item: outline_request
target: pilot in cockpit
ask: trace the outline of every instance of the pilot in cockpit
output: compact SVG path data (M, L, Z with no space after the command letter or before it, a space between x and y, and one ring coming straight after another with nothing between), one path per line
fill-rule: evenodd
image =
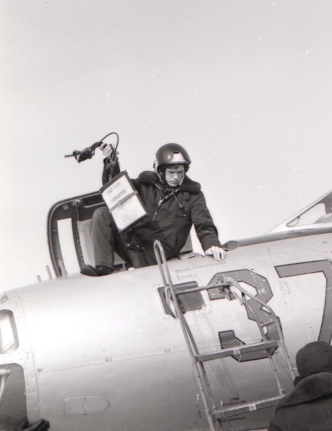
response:
M190 179L187 174L191 161L187 151L180 145L173 143L163 145L157 152L153 171L142 172L137 179L132 180L133 186L137 191L147 211L147 216L122 233L119 232L107 207L98 208L94 213L92 221L92 238L95 261L95 267L86 264L81 270L82 274L90 276L101 276L111 274L113 270L115 251L127 263L127 267L137 268L157 264L153 246L155 240L159 240L163 246L167 260L178 256L186 241L193 224L198 238L206 255L212 255L216 261L224 260L226 253L219 242L217 229L209 212L200 184ZM106 160L112 150L109 146L104 146L102 150ZM104 162L103 183L108 180L107 165Z

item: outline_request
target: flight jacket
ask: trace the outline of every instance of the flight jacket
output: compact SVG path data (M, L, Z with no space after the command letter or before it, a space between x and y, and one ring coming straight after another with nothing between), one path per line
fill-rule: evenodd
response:
M148 215L135 224L128 233L137 242L146 250L153 251L153 244L155 240L159 240L163 246L167 259L177 256L185 244L191 228L193 224L204 252L212 246L221 246L218 237L218 232L210 213L206 205L206 202L199 183L192 181L189 177L185 175L183 182L175 191L166 185L161 183L156 173L151 171L146 171L141 173L137 179L131 180L134 186L142 200L147 211ZM103 176L103 180L107 178Z

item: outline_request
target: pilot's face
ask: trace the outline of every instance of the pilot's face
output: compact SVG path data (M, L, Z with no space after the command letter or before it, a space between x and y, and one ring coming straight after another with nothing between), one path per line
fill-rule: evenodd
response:
M168 168L166 168L165 173L165 180L169 186L173 187L177 187L180 183L182 180L184 176L184 166L182 165L176 165L176 166Z

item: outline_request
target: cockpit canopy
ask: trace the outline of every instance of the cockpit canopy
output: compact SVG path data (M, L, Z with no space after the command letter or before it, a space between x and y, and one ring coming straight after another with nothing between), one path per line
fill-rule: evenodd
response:
M293 230L310 229L314 229L321 228L323 224L332 224L332 192L329 192L312 203L270 231L269 233L281 232Z
M327 231L332 232L332 192L329 192L299 211L291 217L268 232L264 235L257 237L244 239L236 241L228 241L224 246L230 250L240 247L261 243L276 241L285 240L302 236L312 235Z

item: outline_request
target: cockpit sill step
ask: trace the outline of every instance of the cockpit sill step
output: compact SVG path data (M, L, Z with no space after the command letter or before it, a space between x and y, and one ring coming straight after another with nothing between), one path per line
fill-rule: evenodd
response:
M241 404L234 406L225 407L218 410L214 410L212 413L214 420L226 419L228 417L249 412L266 408L274 406L284 395L281 395L274 397L260 400L250 403Z
M279 345L277 341L268 341L250 345L244 345L240 347L226 349L216 352L201 354L196 355L197 361L202 362L223 358L236 355L240 355L244 353L253 352L261 350L276 349Z

